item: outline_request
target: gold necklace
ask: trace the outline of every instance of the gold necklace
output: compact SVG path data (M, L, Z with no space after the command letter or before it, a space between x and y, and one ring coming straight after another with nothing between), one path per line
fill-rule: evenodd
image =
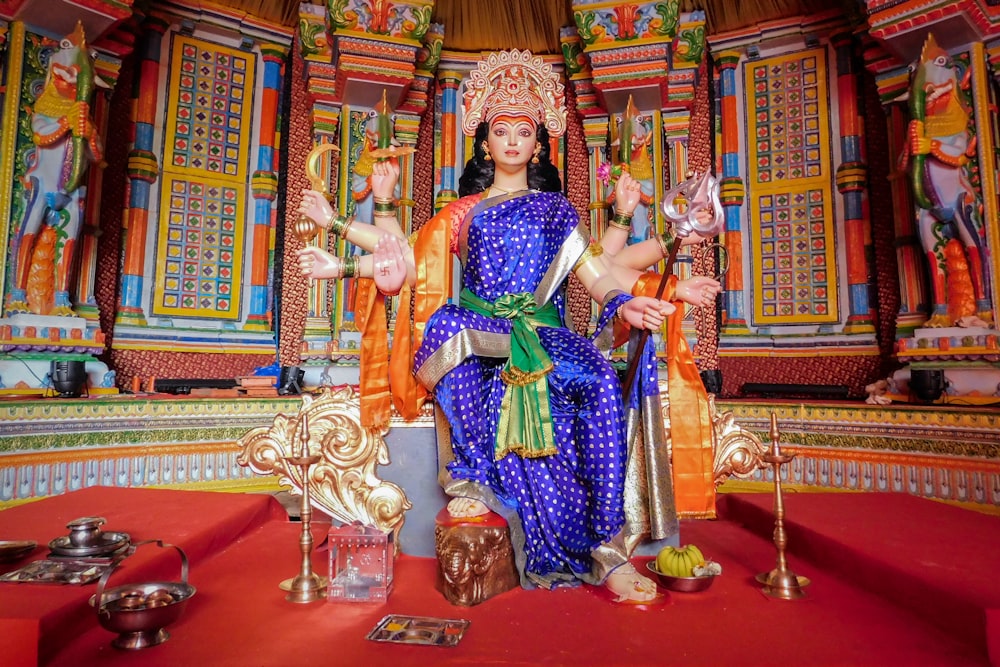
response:
M505 189L495 185L491 185L489 189L492 190L496 190L504 194L511 194L522 191L528 188L524 187L519 187L515 189Z

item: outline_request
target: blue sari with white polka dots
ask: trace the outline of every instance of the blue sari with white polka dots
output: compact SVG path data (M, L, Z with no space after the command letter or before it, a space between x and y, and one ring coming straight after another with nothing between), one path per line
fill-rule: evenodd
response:
M623 495L626 462L625 425L620 382L609 363L591 341L565 327L538 327L539 342L553 361L553 369L546 375L557 454L527 458L513 452L495 461L495 440L505 386L500 374L509 353L511 320L490 317L450 303L432 315L414 362L417 377L433 390L436 403L449 421L454 459L447 466L449 494L477 498L508 519L522 580L550 586L563 582L592 581L592 550L619 534L624 524ZM479 204L465 221L462 284L488 303L510 293L547 293L565 323L564 296L565 278L590 238L588 233L580 246L579 214L560 193L529 192L520 196L490 199ZM605 304L603 321L629 296L621 294ZM546 291L545 281L555 282L555 287Z

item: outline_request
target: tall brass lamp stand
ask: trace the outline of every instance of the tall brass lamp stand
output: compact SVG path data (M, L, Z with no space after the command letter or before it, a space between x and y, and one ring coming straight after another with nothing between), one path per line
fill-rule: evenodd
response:
M795 455L781 454L776 414L772 412L770 434L772 441L771 452L763 455L760 459L773 466L774 482L774 510L775 518L774 541L777 548L777 560L776 567L770 571L756 575L756 580L763 586L762 592L771 597L787 600L803 599L806 595L804 589L811 582L808 578L796 575L788 568L785 551L787 544L787 535L784 525L784 508L781 484L781 466L791 461Z

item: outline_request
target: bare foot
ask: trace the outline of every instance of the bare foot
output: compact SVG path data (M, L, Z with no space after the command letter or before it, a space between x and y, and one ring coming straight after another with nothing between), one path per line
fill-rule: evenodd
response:
M454 517L472 517L484 515L490 511L488 507L481 501L469 498L459 497L452 499L447 506L449 514Z
M644 602L653 600L657 595L656 584L650 579L638 573L630 563L625 563L614 570L607 578L605 582L605 587L617 596L615 602Z

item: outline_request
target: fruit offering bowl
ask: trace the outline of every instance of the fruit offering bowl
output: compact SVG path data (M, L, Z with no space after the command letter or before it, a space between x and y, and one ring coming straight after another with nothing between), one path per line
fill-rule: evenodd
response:
M156 645L165 641L170 637L164 627L178 620L196 589L187 583L188 563L186 555L180 548L158 540L136 543L134 548L153 541L161 547L173 547L179 552L181 559L181 582L155 582L125 585L106 590L106 585L115 566L106 570L99 581L97 591L90 599L90 605L96 609L101 626L120 635L111 642L116 649L134 650Z
M709 588L715 579L715 575L710 574L702 576L696 576L680 577L667 575L660 572L657 568L655 561L650 561L646 564L649 571L654 574L660 584L669 590L677 592L700 592Z

